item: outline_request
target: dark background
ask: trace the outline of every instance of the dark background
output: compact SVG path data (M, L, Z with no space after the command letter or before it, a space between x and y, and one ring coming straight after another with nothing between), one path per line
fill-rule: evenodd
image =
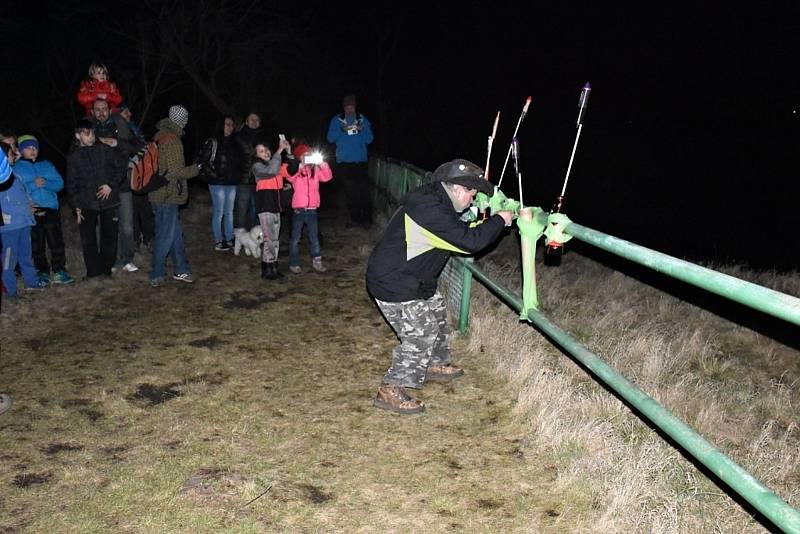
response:
M339 111L343 94L356 93L360 111L372 121L376 135L371 151L401 159L428 170L449 159L463 157L484 165L487 140L496 111L502 112L491 165L496 182L519 113L528 94L534 102L518 136L522 148L525 203L549 208L562 186L576 132L577 102L581 86L589 80L593 90L566 196L565 212L576 222L691 260L746 263L757 268L796 269L799 261L797 159L800 94L796 75L800 9L795 2L775 2L739 8L703 2L680 6L613 7L570 2L539 2L524 8L505 3L463 2L455 9L436 4L296 5L253 2L186 1L98 2L91 0L72 6L10 9L0 23L6 46L0 124L16 133L35 133L43 144L42 156L62 167L73 123L82 114L73 97L92 60L105 62L148 135L172 103L183 103L191 111L186 140L189 156L225 112L258 111L267 132L302 133L322 145L329 119ZM502 189L517 197L516 178L507 170ZM145 91L161 66L165 70L151 99Z

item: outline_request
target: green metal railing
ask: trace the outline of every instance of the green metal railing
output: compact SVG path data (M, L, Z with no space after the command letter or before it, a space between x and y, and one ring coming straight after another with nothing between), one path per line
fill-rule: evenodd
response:
M603 383L627 401L657 427L668 435L774 524L787 532L800 532L800 513L665 408L536 310L529 310L527 319L584 365ZM571 222L565 227L564 232L582 241L670 276L800 326L800 299L687 262ZM464 268L462 274L451 289L459 293L458 329L464 333L468 326L471 288L473 275L517 312L522 312L522 299L492 280L476 266L470 258L454 258L450 263L456 262ZM394 175L392 187L386 189L396 201L406 192L428 178L428 174L411 166L402 166L403 178L399 179L399 170L392 171L388 169L399 164L387 160L371 161L371 174L379 187ZM378 172L382 173L383 179L378 178Z
M800 299L706 268L664 254L572 222L564 228L564 232L584 242L677 279L707 290L723 297L800 326Z
M631 382L548 319L540 312L531 309L528 314L529 321L590 370L599 380L626 400L656 426L682 446L685 450L717 476L732 489L777 526L787 532L800 532L800 513L793 508L732 460ZM472 274L518 313L522 311L522 299L496 283L471 262L458 258L465 266L464 287L470 287ZM459 325L466 321L469 311L462 308ZM462 296L462 302L469 302Z

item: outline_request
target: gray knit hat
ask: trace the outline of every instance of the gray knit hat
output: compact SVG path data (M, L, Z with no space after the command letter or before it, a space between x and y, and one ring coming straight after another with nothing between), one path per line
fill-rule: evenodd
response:
M187 109L181 105L174 105L170 107L168 115L169 119L181 128L185 128L188 121L189 114Z

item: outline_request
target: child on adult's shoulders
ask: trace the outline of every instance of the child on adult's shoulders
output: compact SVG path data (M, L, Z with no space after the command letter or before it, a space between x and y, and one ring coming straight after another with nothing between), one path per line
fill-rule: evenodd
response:
M109 105L111 112L115 112L117 107L122 103L123 99L115 83L108 79L108 69L103 63L92 63L89 68L88 73L88 79L82 81L77 96L78 102L85 108L87 116L91 115L93 103L97 100L105 100Z

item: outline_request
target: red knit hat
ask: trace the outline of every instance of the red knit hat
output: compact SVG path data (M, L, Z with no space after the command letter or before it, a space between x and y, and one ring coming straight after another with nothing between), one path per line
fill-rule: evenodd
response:
M312 152L312 148L305 144L301 143L296 146L292 151L293 155L297 158L302 158L303 155L307 153Z

